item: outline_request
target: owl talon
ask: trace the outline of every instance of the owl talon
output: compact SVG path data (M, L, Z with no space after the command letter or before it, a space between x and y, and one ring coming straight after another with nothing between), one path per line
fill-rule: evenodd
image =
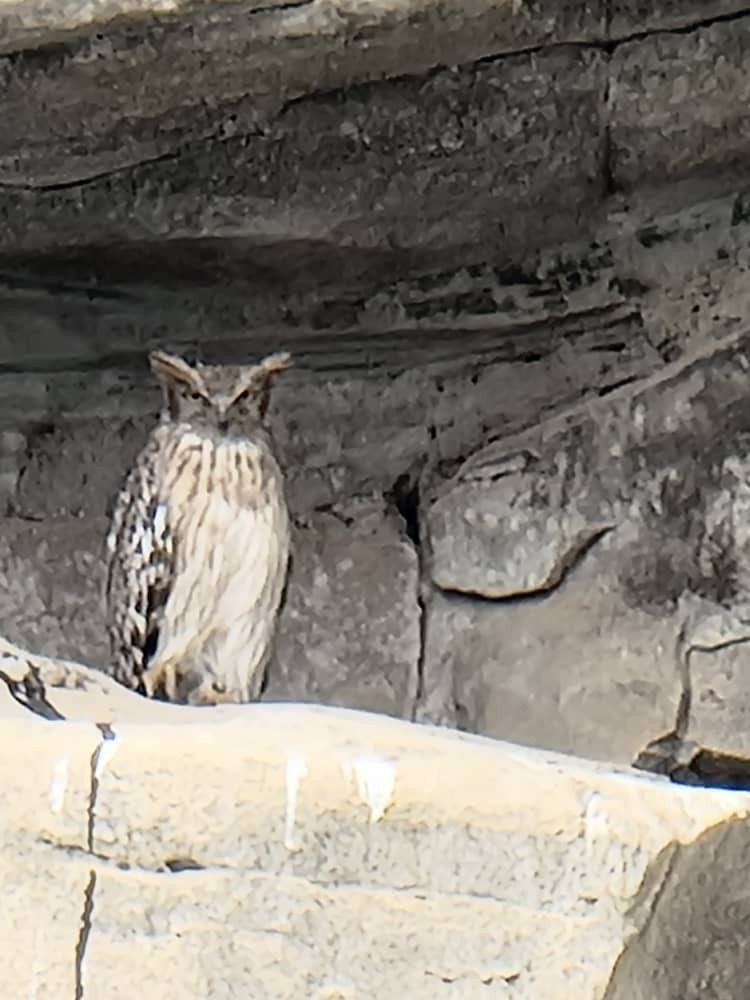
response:
M177 701L179 678L176 666L171 662L152 665L142 676L143 685L148 697L154 698L157 692L161 690L168 701Z
M235 694L218 685L213 679L205 679L196 690L192 700L195 704L204 705L212 705L224 703L232 703L238 700Z

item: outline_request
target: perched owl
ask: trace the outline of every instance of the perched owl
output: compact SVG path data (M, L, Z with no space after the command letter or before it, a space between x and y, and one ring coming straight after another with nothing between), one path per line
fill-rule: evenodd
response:
M150 354L151 368L161 385L164 401L162 417L135 462L116 501L108 539L107 610L115 678L148 694L193 703L253 700L260 693L288 568L290 533L283 478L265 421L272 379L291 364L288 353L270 355L257 365L242 367L192 365L163 351Z

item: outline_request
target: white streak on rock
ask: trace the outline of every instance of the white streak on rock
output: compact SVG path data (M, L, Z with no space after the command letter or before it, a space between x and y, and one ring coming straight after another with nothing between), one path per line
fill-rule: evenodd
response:
M608 829L608 819L606 811L602 803L601 795L597 792L593 792L587 798L583 817L584 837L587 857L591 857L593 851L594 843L607 835Z
M57 813L63 811L68 778L68 757L60 757L54 762L52 779L49 791L49 801L52 812Z
M346 776L354 775L356 781L359 798L370 808L370 822L374 823L381 819L391 803L395 786L396 766L394 759L373 754L360 756L344 766Z
M300 780L308 774L306 760L303 754L298 752L289 752L286 758L286 806L284 844L288 851L298 851L302 849L302 845L294 838L294 829L296 814L297 796Z
M112 759L117 749L117 743L118 737L103 738L97 754L94 766L94 777L98 780L108 762Z

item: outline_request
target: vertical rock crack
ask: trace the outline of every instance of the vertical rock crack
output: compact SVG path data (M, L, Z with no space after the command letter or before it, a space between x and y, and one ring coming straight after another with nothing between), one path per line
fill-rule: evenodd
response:
M94 895L96 884L96 872L91 868L84 896L84 904L82 913L78 939L75 952L75 1000L84 1000L83 968L91 927L91 920L94 907Z

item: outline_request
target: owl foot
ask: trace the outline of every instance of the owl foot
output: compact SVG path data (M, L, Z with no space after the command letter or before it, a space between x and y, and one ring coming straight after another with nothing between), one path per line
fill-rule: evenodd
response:
M191 702L198 705L206 705L226 703L235 703L240 700L233 691L225 689L221 683L212 678L205 678L196 690L192 692L190 698Z
M175 664L172 660L164 662L155 662L141 677L147 696L153 699L160 690L167 699L172 702L177 701L178 689L180 677Z

